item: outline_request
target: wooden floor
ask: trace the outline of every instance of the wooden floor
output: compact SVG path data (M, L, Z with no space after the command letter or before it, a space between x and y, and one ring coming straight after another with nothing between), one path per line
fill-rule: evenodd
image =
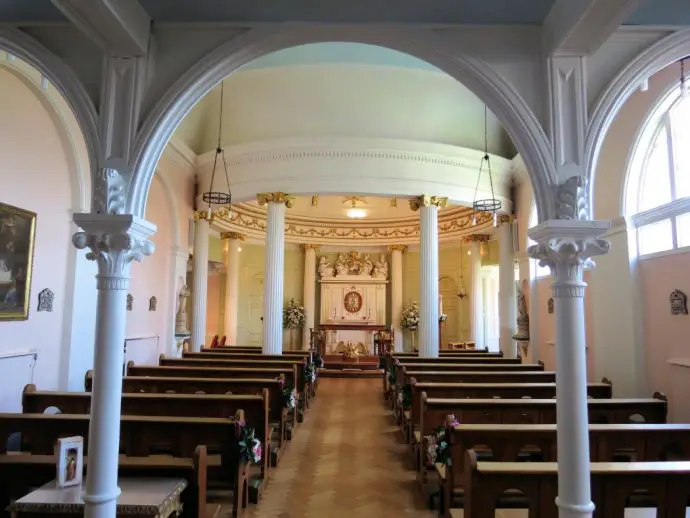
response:
M414 473L405 462L405 447L382 396L380 379L323 379L319 380L318 395L279 466L275 471L259 505L252 507L247 518L354 518L358 517L397 518L407 516L418 518L434 518L438 514L425 508L415 485Z

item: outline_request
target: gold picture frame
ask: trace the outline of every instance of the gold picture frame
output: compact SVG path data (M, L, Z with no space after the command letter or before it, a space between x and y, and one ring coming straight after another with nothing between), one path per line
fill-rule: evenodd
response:
M29 211L0 202L0 321L14 321L27 320L29 311L37 213Z

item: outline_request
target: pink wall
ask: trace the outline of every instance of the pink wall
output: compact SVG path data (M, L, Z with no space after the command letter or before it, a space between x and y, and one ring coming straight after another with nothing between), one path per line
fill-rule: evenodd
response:
M646 259L639 262L639 275L643 296L643 318L646 344L645 355L647 370L647 380L650 390L664 392L669 398L669 410L672 419L690 421L688 413L686 396L690 393L690 370L668 364L667 360L677 358L690 359L690 315L671 315L669 296L673 290L677 289L690 294L690 281L685 273L690 269L690 253L679 253L671 255Z
M0 322L0 356L32 349L39 351L33 380L43 389L57 389L65 312L66 274L71 243L71 176L66 152L55 124L39 99L25 84L12 74L0 68L0 111L2 118L0 125L0 201L38 213L31 287L29 320ZM3 380L0 390L0 410L16 405L15 395L8 393L31 381L28 358L0 359L0 376ZM55 295L53 312L37 312L37 294L45 288L50 288Z

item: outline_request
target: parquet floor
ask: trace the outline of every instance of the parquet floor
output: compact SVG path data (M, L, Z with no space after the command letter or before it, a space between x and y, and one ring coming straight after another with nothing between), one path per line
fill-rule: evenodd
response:
M247 518L399 518L403 517L436 518L436 512L425 509L414 479L414 473L405 461L405 447L387 406L382 400L380 379L349 379L321 378L319 382L318 395L279 466L274 473L259 505L251 507Z

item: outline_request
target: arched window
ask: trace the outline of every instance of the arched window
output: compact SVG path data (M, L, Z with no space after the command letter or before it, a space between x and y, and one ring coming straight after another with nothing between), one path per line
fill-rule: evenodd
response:
M539 261L535 259L530 259L530 275L532 279L538 278L545 277L550 275L550 267L543 267L539 265ZM530 215L529 223L527 228L532 228L538 224L538 215L537 211L536 206L534 206ZM536 242L528 238L527 241L527 247L537 244Z
M626 191L625 209L626 215L632 216L633 226L637 228L638 255L642 256L690 246L690 99L680 98L678 88L674 87L647 120L641 131L633 154Z

